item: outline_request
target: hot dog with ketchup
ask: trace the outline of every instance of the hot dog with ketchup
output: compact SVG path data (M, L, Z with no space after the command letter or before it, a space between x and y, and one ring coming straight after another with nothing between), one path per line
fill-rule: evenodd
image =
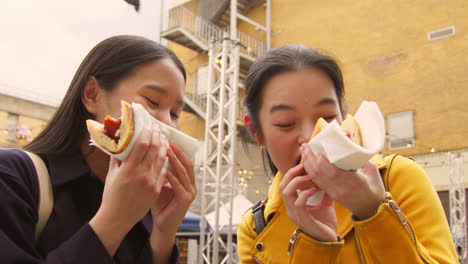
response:
M107 115L102 124L94 120L87 120L87 126L90 136L91 145L94 145L106 153L122 161L126 160L135 143L138 136L145 127L152 127L160 132L162 143L168 145L168 141L174 141L190 159L194 159L196 152L201 144L197 140L158 120L149 114L141 104L135 103L130 104L122 100L121 105L121 118L113 118Z
M120 153L128 146L135 130L135 125L132 107L129 103L122 101L121 104L121 117L117 119L107 116L102 124L94 120L90 119L86 121L88 131L92 139L101 146L112 153Z

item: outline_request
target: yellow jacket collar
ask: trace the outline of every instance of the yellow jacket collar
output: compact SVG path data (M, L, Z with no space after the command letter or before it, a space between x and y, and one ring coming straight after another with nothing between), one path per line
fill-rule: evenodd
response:
M278 211L283 202L279 186L284 176L281 172L278 172L274 178L272 183L269 189L268 198L268 202L266 203L264 216L265 215L266 219L269 219L271 214ZM352 227L352 223L351 212L344 207L337 203L335 203L335 209L337 216L338 221L339 219L339 224L337 232L339 236L343 237L350 231ZM379 170L384 169L388 166L379 154L373 156L370 160L376 164Z

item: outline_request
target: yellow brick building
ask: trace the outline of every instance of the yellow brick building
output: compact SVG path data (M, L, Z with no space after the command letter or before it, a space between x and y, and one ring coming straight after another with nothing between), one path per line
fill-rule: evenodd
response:
M414 111L414 121L415 147L400 149L395 152L408 155L420 154L430 152L433 147L437 152L468 147L468 73L468 21L466 17L468 10L468 4L463 0L439 1L416 0L410 2L401 0L386 2L369 0L361 1L325 1L272 0L272 47L293 43L303 44L323 50L336 57L341 63L344 74L346 89L346 95L350 113L354 113L362 100L370 100L378 102L385 115L406 111ZM199 66L208 63L207 54L201 54L170 41L169 47L186 63L187 71L193 75ZM428 33L439 29L454 26L455 35L435 40L428 40ZM246 14L249 18L261 23L265 20L265 7L260 3ZM237 28L261 39L266 38L264 33L243 22ZM193 12L199 12L200 1L193 0L186 4L187 8ZM394 152L387 149L386 153Z
M350 113L354 113L363 100L377 101L389 124L392 115L404 112L410 113L413 121L411 127L403 123L403 129L413 130L411 145L405 143L394 150L386 146L384 154L397 153L412 156L424 166L439 189L446 190L448 184L446 157L447 151L462 152L468 158L468 21L466 17L468 10L468 2L461 0L439 1L430 0L396 1L386 2L372 0L354 1L341 0L337 1L272 0L271 24L272 32L271 41L273 47L294 43L302 44L322 50L335 57L340 61L344 75L347 101ZM178 39L173 39L168 44L185 64L190 77L188 91L196 90L196 80L199 67L208 64L208 56L206 52L189 48ZM181 7L177 7L172 10L184 8L196 16L203 16L214 24L220 26L222 18L210 15L206 9L225 1L193 0ZM243 15L261 24L265 22L265 8L264 1L239 1L245 3L252 3ZM266 33L244 22L239 22L237 29L265 42ZM205 126L202 117L186 130L190 133L195 133ZM443 28L448 36L437 39ZM388 132L388 139L395 137L394 132ZM169 19L169 28L175 13L171 13ZM172 27L180 21L172 21ZM243 96L243 89L239 89L239 94ZM184 27L183 22L177 25ZM439 167L433 169L436 163Z

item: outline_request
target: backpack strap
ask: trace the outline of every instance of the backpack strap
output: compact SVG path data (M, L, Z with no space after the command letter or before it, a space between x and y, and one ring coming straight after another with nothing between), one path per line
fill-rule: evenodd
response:
M53 194L52 187L48 170L42 158L35 154L27 151L22 150L29 156L33 163L36 170L38 179L39 195L38 217L38 221L36 224L35 240L37 241L45 226L51 214L53 206Z
M259 235L266 226L267 223L266 222L264 216L264 212L265 206L267 199L266 200L260 201L259 201L251 207L254 218L255 228L257 235Z

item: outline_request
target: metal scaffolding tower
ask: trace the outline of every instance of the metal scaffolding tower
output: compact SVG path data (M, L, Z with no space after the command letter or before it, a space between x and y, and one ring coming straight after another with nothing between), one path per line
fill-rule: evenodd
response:
M198 263L238 263L236 246L233 240L235 228L232 223L233 199L237 189L236 164L237 122L240 57L240 48L241 44L238 39L237 20L240 19L265 31L267 36L267 48L270 47L271 38L270 21L271 0L266 0L266 25L262 26L237 12L238 0L230 0L230 27L221 40L217 39L212 40L209 47L208 86L205 122L205 142L202 186L201 187L201 203L200 242L198 258ZM210 225L207 231L207 216L211 213ZM228 218L227 222L221 220Z
M212 222L209 232L205 232L206 224L206 217L202 218L201 226L199 263L202 263L202 258L207 263L235 263L236 256L233 249L234 245L232 241L233 234L232 221L232 210L233 186L235 186L235 151L237 130L236 126L237 106L238 97L239 47L237 42L228 37L227 32L221 42L216 40L210 44L209 61L209 71L208 78L210 82L208 93L205 132L205 147L204 170L202 185L201 215L205 216L207 212L215 211L214 226ZM228 226L224 226L219 222L222 212L221 208L227 209L229 220Z
M460 263L465 264L467 260L467 234L466 223L465 200L464 170L464 161L463 157L460 153L456 154L449 153L448 159L449 167L450 187L449 191L450 203L450 214L451 232L457 252Z

